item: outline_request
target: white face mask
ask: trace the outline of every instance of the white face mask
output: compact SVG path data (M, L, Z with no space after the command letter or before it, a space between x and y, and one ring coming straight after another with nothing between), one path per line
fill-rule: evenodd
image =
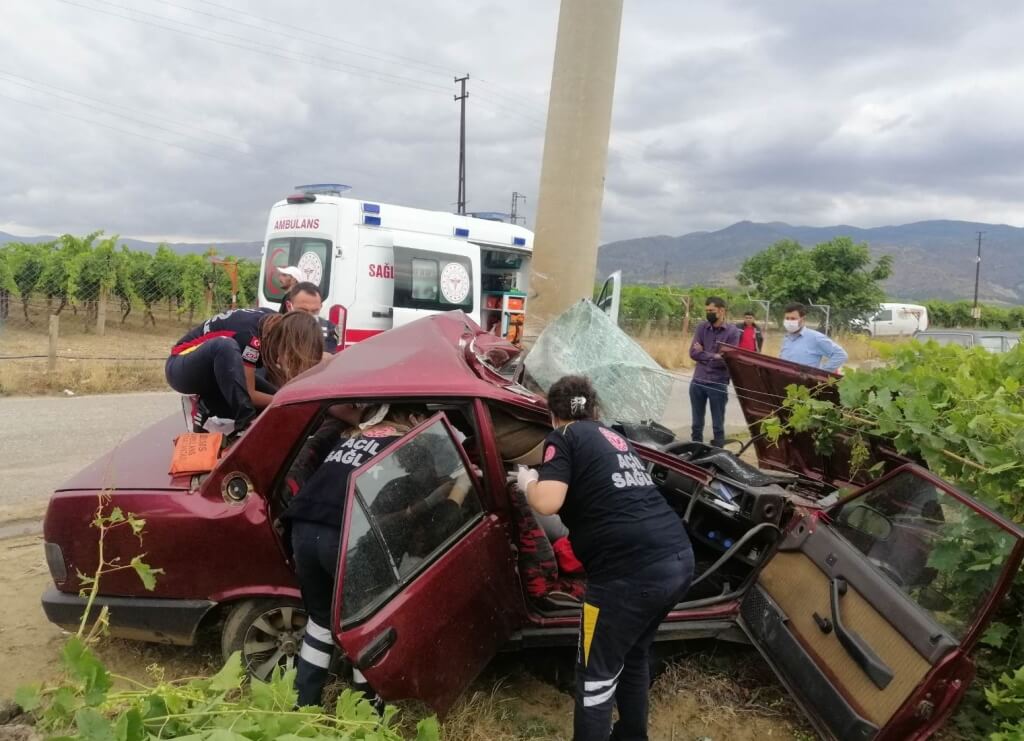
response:
M801 328L801 324L800 320L794 319L785 319L783 323L785 329L787 333L794 333L798 332Z

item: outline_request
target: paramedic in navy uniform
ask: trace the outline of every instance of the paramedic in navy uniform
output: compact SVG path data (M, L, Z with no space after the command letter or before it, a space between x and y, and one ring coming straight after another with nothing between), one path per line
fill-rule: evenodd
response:
M597 397L588 379L569 375L556 382L549 391L548 404L555 430L546 439L542 466L537 471L520 467L517 481L535 512L546 515L558 513L569 529L570 542L587 575L577 657L574 741L622 740L647 739L649 675L648 651L660 623L686 592L693 576L694 562L690 542L680 520L661 495L629 441L597 421ZM613 702L619 709L619 721L611 728Z

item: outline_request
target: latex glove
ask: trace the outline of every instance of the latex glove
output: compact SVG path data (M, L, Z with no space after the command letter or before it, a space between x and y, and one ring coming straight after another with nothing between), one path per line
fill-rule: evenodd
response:
M536 470L520 465L517 468L516 480L517 486L525 495L529 483L538 481L539 475Z

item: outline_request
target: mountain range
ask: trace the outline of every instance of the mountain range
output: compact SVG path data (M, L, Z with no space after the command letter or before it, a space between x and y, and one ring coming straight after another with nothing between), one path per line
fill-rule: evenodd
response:
M1010 303L1024 303L1024 228L966 221L934 220L901 225L870 228L841 225L820 227L794 226L780 222L759 223L744 220L717 231L701 231L678 236L649 236L608 243L600 247L598 259L599 276L621 269L626 283L736 286L735 276L744 259L782 239L793 239L807 247L841 236L848 236L857 242L866 242L874 255L892 254L894 262L893 274L884 287L890 297L900 299L972 299L973 293L978 231L983 232L980 296L983 300ZM212 243L220 255L259 259L261 244L259 240ZM211 242L168 244L179 253L202 253L210 248ZM13 241L34 242L51 241L53 236L17 237L0 231L0 245ZM127 238L118 241L134 250L156 251L157 243Z
M652 236L613 242L600 247L598 260L599 276L621 269L625 283L736 286L735 276L744 259L783 239L792 239L807 247L841 236L849 236L856 242L867 242L873 255L893 255L893 274L884 287L889 296L896 299L973 299L978 231L982 232L982 258L979 294L982 300L1010 303L1024 303L1024 228L964 221L934 220L868 229L847 225L819 227L794 226L779 222L761 223L742 221L717 231L694 232L680 236Z

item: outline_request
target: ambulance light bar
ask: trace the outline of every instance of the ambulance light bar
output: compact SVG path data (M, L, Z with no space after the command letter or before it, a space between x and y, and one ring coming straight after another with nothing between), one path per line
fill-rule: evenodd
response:
M351 186L337 183L321 183L317 184L298 185L294 187L297 192L313 195L324 195L341 196L345 191L351 190Z

